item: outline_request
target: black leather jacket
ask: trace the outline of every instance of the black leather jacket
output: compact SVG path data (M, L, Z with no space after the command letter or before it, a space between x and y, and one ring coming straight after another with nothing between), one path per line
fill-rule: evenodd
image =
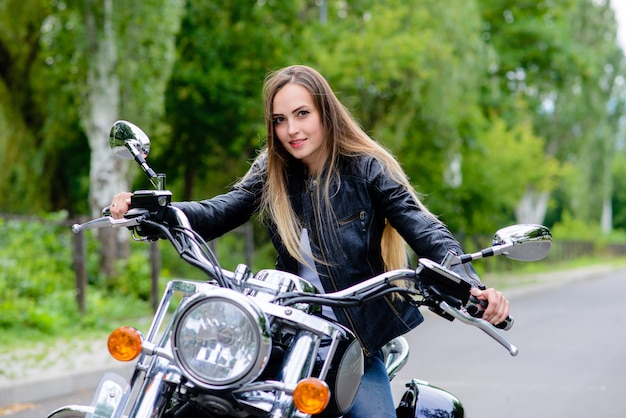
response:
M343 158L340 164L340 181L336 182L331 194L332 213L321 212L314 203L318 197L315 183L307 177L304 166L296 161L291 162L288 172L289 196L293 207L303 226L308 229L313 255L324 262L315 264L325 292L340 290L384 272L380 244L386 218L419 256L441 261L449 250L461 253L460 245L442 223L421 211L410 193L389 177L380 163L372 157ZM207 240L213 239L248 221L257 210L265 179L265 159L257 159L244 179L226 193L204 201L175 203L187 215L193 228ZM395 337L408 332L423 321L420 311L400 298L387 297L357 308L333 309L339 321L354 331L368 355ZM299 264L285 249L274 225L269 223L270 236L277 251L276 268L298 274ZM477 286L481 283L471 265L465 265L456 271L468 278Z

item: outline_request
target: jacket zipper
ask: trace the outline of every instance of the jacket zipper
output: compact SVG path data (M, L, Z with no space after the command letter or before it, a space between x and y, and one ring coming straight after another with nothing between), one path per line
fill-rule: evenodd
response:
M318 215L315 204L317 199L314 196L313 190L317 185L317 180L309 180L306 184L310 199L313 213L313 221L315 224L318 243L320 243L320 249L321 257L326 267L327 273L334 291L338 290L336 283L330 270L323 250L322 239L320 235L320 226L318 223ZM344 314L348 320L351 328L360 344L361 344L362 350L366 357L370 357L372 355L365 346L361 337L355 326L353 321L347 309L342 308ZM351 219L358 217L363 220L366 212L362 211Z
M344 225L349 223L357 219L361 220L362 222L365 218L366 212L363 210L362 210L357 213L346 219L339 222L339 225Z

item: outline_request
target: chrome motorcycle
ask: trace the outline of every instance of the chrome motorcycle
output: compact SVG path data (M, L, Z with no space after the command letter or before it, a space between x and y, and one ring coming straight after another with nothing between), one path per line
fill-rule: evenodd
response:
M477 253L460 255L450 254L439 262L422 258L417 268L390 271L340 291L322 294L301 277L282 271L267 269L254 273L242 263L233 272L223 269L209 247L191 227L184 213L171 205L171 193L164 189L164 177L155 173L145 161L151 142L144 132L130 122L117 121L111 129L110 146L119 156L136 159L156 188L133 193L130 209L123 219L113 219L106 208L102 217L73 227L74 232L103 227L128 227L136 240L168 239L182 259L206 273L207 281L173 280L168 283L147 335L131 327L121 327L112 332L108 340L109 353L119 361L137 361L129 380L110 372L104 375L90 405L66 405L50 413L48 418L193 417L339 417L348 410L354 399L364 367L363 350L351 330L320 315L322 306L356 306L393 293L408 297L415 309L426 307L448 320L458 320L481 329L515 356L518 350L493 325L480 318L482 309L470 294L470 284L451 270L452 266L495 255L528 261L538 260L546 256L551 247L551 233L541 225L516 225L499 230L495 235L492 246ZM464 417L463 405L453 394L414 378L409 382L396 411L398 417ZM393 378L408 360L409 348L406 339L399 337L386 344L383 349L389 379ZM511 319L497 326L506 330L513 324Z

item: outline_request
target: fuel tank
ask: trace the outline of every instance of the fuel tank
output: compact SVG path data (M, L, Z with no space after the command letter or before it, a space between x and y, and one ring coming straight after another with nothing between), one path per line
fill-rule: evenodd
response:
M441 418L464 418L464 409L459 399L452 394L444 390L417 379L413 379L411 382L407 383L407 389L403 395L396 412L398 418L430 418L434 417Z

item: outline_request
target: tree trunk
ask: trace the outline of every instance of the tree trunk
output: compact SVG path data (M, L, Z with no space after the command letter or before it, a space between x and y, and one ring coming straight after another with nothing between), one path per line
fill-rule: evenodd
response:
M515 211L516 218L516 222L520 223L543 224L547 210L549 197L549 192L538 192L531 189L527 189L524 195L521 199Z
M611 232L613 228L612 209L611 196L605 198L603 203L603 207L601 219L601 229L602 233L607 234Z
M117 52L113 27L113 0L89 1L86 10L86 21L90 55L88 73L87 106L82 120L88 137L91 152L89 203L93 217L101 216L102 209L110 204L112 197L117 193L128 189L126 177L129 162L116 158L110 149L108 140L111 127L118 117L120 98L120 81L116 72ZM101 243L101 267L108 278L115 274L115 259L128 256L128 238L126 230L98 229L98 236Z

